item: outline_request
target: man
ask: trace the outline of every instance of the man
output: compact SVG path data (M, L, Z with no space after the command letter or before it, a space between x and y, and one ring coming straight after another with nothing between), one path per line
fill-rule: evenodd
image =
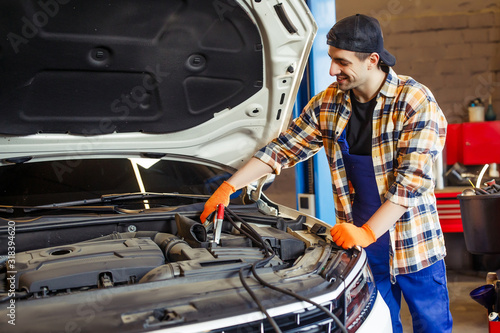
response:
M253 158L220 187L207 202L200 220L204 221L219 203L228 204L230 194L268 173L279 173L282 167L289 167L310 157L324 146L330 166L337 222L331 230L332 240L345 249L357 245L365 248L379 290L390 309L394 332L402 332L400 314L401 292L412 312L414 332L451 332L452 324L443 258L446 254L442 232L437 214L432 167L444 144L447 124L443 114L430 91L410 77L397 75L391 67L395 64L395 59L384 47L380 25L375 18L357 14L337 22L326 36L331 60L330 75L336 76L336 82L311 99L301 114L286 131L255 154Z

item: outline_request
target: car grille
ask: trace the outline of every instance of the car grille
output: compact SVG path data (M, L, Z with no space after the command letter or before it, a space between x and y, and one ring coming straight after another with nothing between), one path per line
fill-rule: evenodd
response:
M283 333L306 332L311 333L334 332L340 332L332 318L316 307L314 307L300 312L295 312L273 317ZM274 330L270 323L266 320L262 320L249 323L233 326L211 331L215 333L241 333L264 332L274 332ZM343 322L344 308L342 303L333 313ZM327 308L331 308L331 303L324 305Z

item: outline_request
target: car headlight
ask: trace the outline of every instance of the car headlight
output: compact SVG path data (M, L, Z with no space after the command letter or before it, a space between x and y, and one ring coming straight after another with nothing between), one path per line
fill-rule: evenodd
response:
M373 276L367 263L362 271L358 274L351 284L347 288L345 294L345 302L346 306L345 309L346 327L349 332L353 332L357 330L369 315L377 296L377 289L374 282Z

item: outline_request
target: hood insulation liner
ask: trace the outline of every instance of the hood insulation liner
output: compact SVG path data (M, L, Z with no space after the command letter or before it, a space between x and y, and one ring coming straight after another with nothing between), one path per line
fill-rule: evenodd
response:
M24 135L38 133L71 133L91 135L119 132L169 133L193 127L211 119L215 113L242 103L261 89L263 82L263 59L261 38L258 29L245 12L231 0L204 1L152 0L147 1L127 0L68 0L36 1L3 0L0 4L0 55L0 102L2 113L0 134Z

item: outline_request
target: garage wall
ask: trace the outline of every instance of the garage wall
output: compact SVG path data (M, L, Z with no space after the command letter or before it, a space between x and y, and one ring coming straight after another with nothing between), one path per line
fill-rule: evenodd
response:
M394 69L397 73L411 76L431 89L450 123L458 123L469 120L466 107L469 101L478 97L486 102L491 93L493 97L493 106L500 121L500 2L496 0L471 0L467 1L445 0L336 0L337 19L358 13L374 16L380 21L384 34L386 48L398 58ZM295 208L294 172L288 171L277 177L274 184L265 192L272 200ZM317 38L326 38L318 34Z
M381 22L386 49L397 57L397 62L393 69L398 73L411 76L431 89L450 123L458 123L468 120L467 105L471 99L480 97L486 104L491 93L493 100L493 107L500 121L500 2L496 0L472 0L468 1L444 0L359 0L355 1L337 0L337 19L358 13L374 16Z

